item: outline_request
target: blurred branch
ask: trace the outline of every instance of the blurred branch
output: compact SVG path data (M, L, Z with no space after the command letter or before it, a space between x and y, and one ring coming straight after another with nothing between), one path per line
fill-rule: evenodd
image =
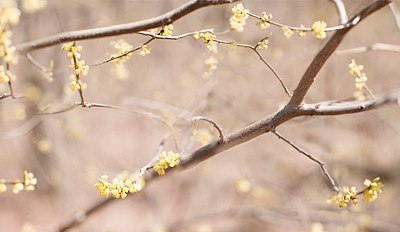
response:
M0 134L0 141L3 140L7 140L16 138L23 135L27 133L31 130L42 121L42 118L38 116L33 116L26 122L21 126L15 129L8 131L2 131Z
M212 5L217 5L231 3L238 1L239 0L193 0L186 3L181 6L162 15L149 19L131 23L115 25L111 26L92 29L81 30L77 31L64 32L37 40L20 44L16 46L17 49L22 55L30 51L43 48L62 43L83 40L106 37L133 33L150 29L170 24L182 17L198 9Z
M400 46L396 45L387 44L381 43L376 43L370 46L366 46L348 49L343 50L339 50L334 53L337 55L346 55L350 54L361 53L369 51L374 51L378 50L387 51L400 52Z
M2 93L4 94L0 95L0 100L3 99L10 97L14 97L12 98L17 99L25 98L25 95L21 94L18 94L14 93L13 95L10 93Z
M342 25L347 23L348 19L346 11L344 4L342 0L330 0L333 1L335 3L337 10L339 14L340 19L339 21L341 25L342 23Z
M398 9L394 3L390 3L389 6L391 10L393 15L394 15L398 29L400 30L400 13Z

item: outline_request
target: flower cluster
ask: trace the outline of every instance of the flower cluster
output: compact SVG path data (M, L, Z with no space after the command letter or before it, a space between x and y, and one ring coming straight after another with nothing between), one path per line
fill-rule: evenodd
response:
M294 33L289 27L282 27L283 32L284 30L284 35L286 38L290 38Z
M204 146L208 144L212 141L213 137L209 130L204 128L204 129L193 130L191 138L192 141L196 141L196 142L200 143L201 146Z
M1 179L0 182L0 194L6 191L7 189L6 183L7 184L12 184L13 188L13 193L16 194L17 194L25 188L26 191L33 191L35 190L35 186L37 183L37 179L35 178L33 173L29 173L26 171L24 171L24 179L23 181L17 180L12 182L8 182L5 180Z
M170 36L172 35L173 25L171 24L167 25L164 25L161 29L160 31L158 28L151 29L151 33L158 35L165 36Z
M349 74L352 75L356 75L355 82L355 86L358 91L360 91L365 87L365 83L367 80L366 74L361 72L362 69L363 71L363 66L361 65L357 65L354 59L352 59L352 62L348 65L350 69Z
M143 45L141 48L142 51L140 53L141 56L145 56L150 54L151 47L150 45L146 46L148 45Z
M99 183L95 184L95 187L100 193L103 197L108 197L110 193L111 195L112 193L112 197L117 199L120 198L124 198L126 197L128 193L134 193L139 191L143 188L142 187L141 185L135 182L133 182L128 179L124 181L117 179L119 178L114 178L112 182L110 183L107 181L108 177L107 175L103 175L99 180Z
M115 64L112 69L112 74L118 79L122 79L120 80L126 79L128 75L128 71L124 64L124 62L128 60L131 56L132 54L133 46L128 43L124 40L122 39L118 39L120 40L110 42L112 43L109 44L114 47L114 48L118 50L118 54L112 55L115 56L125 55L120 58L112 60Z
M264 40L258 43L258 48L259 50L266 49L268 48L269 40L267 39Z
M232 29L233 29L239 32L241 32L244 30L244 26L246 23L245 21L248 17L249 10L245 9L242 4L239 4L232 8L232 13L234 14L230 19L231 30Z
M210 72L217 69L218 59L213 56L210 56L209 58L205 60L206 67L209 72Z
M153 166L153 169L160 175L164 175L165 173L165 169L167 169L169 165L169 167L174 167L176 166L178 161L179 161L180 155L179 153L175 153L171 151L170 150L167 154L164 150L160 155L158 159L158 161L159 163Z
M357 195L356 189L354 186L349 189L348 187L343 187L341 192L340 192L336 195L332 196L331 198L327 200L328 203L337 205L341 208L346 208L349 201L353 201L352 202L355 206L358 202L356 198L356 193Z
M87 85L86 84L81 82L80 77L80 73L84 76L88 75L89 67L90 66L86 65L84 60L78 61L81 56L79 52L80 51L82 50L82 46L76 46L76 42L69 42L71 43L66 43L62 44L62 50L67 51L68 51L67 57L71 60L71 65L69 65L69 69L74 69L75 71L75 75L71 75L70 78L71 81L69 85L72 91L79 90L80 92L85 89L86 89Z
M297 31L299 36L303 38L306 36L306 31L304 30L300 30L302 31ZM302 28L305 28L304 25L299 26Z
M0 58L2 58L6 64L6 67L0 64L0 82L9 82L16 79L16 76L11 73L9 69L9 64L18 64L18 56L16 52L16 48L13 46L11 46L11 42L12 32L8 28L8 24L14 25L18 24L20 17L21 13L19 9L15 0L5 0L0 2Z
M261 21L256 23L256 26L260 27L261 31L262 30L266 29L270 27L270 24L268 23L271 18L272 20L272 16L271 14L267 15L266 12L263 12L262 14Z
M345 187L341 188L341 191L337 193L339 194L332 196L329 200L328 198L327 203L332 204L338 205L341 208L345 208L347 207L347 203L351 201L355 206L358 202L358 201L356 197L358 195L363 194L363 196L362 200L366 202L370 202L375 200L382 191L381 192L381 188L384 186L380 181L379 183L380 178L378 177L371 182L371 181L367 179L364 182L365 187L366 185L366 189L360 192L357 192L355 187L354 186L349 189L349 187Z
M371 182L371 181L367 179L364 182L364 186L365 184L366 188L363 193L363 197L362 200L366 202L371 202L375 200L382 191L381 189L384 185L380 182L379 183L380 178L378 177Z
M327 26L327 24L323 21L315 21L312 26L313 36L317 38L322 40L322 39L326 38L326 34L324 30Z
M205 44L207 45L211 45L215 44L214 40L216 37L215 35L208 32L206 33L200 32L202 33L196 32L194 34L194 38L197 39L203 38L201 39L203 39Z

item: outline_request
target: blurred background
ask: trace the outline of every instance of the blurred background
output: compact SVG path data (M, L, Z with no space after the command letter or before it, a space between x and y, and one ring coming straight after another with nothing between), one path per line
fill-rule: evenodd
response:
M172 122L180 115L187 120L197 115L211 118L220 125L225 133L233 132L275 112L289 100L277 79L250 49L238 48L234 50L218 44L218 53L211 54L200 40L189 37L177 41L157 40L151 43L151 53L142 58L137 51L124 64L129 72L125 79L112 74L113 63L91 66L119 52L109 44L122 38L134 47L141 46L149 37L131 34L77 42L82 46L81 57L90 67L89 74L81 79L88 86L84 93L86 101L122 107L127 111L79 107L59 114L35 115L38 109L54 112L69 108L75 102L80 102L79 93L69 90L70 62L60 44L31 52L32 57L46 67L54 59L53 82L46 82L41 71L22 56L18 64L10 68L19 78L12 84L16 93L27 94L27 99L0 99L0 179L12 180L22 179L24 170L34 173L38 180L36 191L13 194L11 189L0 195L0 231L58 231L78 212L87 210L105 200L93 186L101 175L108 175L110 180L122 172L133 173L148 163L156 154L163 137L171 130L159 121L132 113L128 110L144 110ZM186 171L164 176L148 183L141 192L123 199L113 200L84 219L81 224L67 231L150 231L154 232L179 231L207 232L220 231L400 231L399 217L400 171L400 142L399 106L393 104L363 113L342 116L304 117L289 121L277 128L282 135L325 163L328 170L340 186L355 186L362 191L364 180L380 177L385 186L381 195L372 203L361 202L343 209L325 202L334 193L318 165L302 155L272 134L267 134L217 155ZM58 0L48 2L44 9L35 13L22 12L19 25L11 27L14 45L62 32L94 28L138 21L161 15L181 5L187 1ZM385 51L370 51L361 53L333 55L323 67L306 97L307 103L351 99L355 90L354 77L349 75L348 63L353 59L363 67L368 79L368 86L374 94L391 92L400 88L399 69L400 53ZM216 38L223 40L253 45L273 31L268 49L260 52L293 91L308 65L333 33L327 33L327 40L318 40L308 33L305 39L295 35L286 40L281 28L274 26L262 32L255 24L257 20L249 18L243 32L232 31ZM271 13L274 21L287 25L311 27L314 21L323 20L329 27L339 25L339 17L332 1L298 1L242 1L243 6L254 14ZM377 42L398 45L400 33L390 7L385 7L363 21L348 33L338 50L372 45ZM217 32L227 31L234 3L200 9L173 23L173 35L213 28ZM172 137L166 140L164 150L188 154L202 146L193 135L193 130L201 130L214 140L219 134L210 124L201 121L194 123L179 123L173 126L177 144ZM355 14L371 1L344 1L348 14ZM205 62L211 55L218 60L217 68L209 73ZM8 86L2 85L1 90L8 93ZM394 6L400 7L400 2L394 1Z

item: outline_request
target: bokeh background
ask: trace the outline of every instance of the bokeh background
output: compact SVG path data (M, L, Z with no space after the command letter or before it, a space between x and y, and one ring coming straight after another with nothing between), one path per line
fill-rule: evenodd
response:
M364 180L380 177L385 186L382 193L375 202L360 204L343 209L325 203L333 192L320 167L271 134L267 134L217 155L186 171L164 176L148 183L141 192L109 203L84 219L83 223L67 231L191 231L195 232L236 231L400 231L399 217L400 143L399 105L392 104L372 111L352 115L297 118L278 127L278 132L322 161L339 185L355 186L362 191ZM24 169L33 172L38 180L36 191L14 194L10 190L0 195L0 231L19 231L28 224L36 231L56 231L71 220L77 212L84 211L106 200L93 187L102 174L111 179L124 171L135 172L155 156L163 137L171 129L156 120L126 111L92 108L77 108L60 114L36 115L38 107L48 106L47 112L62 110L80 100L78 93L69 89L70 62L60 45L30 52L38 62L46 66L54 59L54 81L50 83L43 79L41 72L24 57L20 58L19 64L10 68L19 77L13 84L15 92L27 94L28 98L16 100L8 98L0 101L0 178L8 180L22 179ZM113 63L90 67L89 75L81 79L89 86L84 92L87 101L117 106L129 110L143 110L170 120L182 114L185 119L201 115L212 119L220 125L225 133L233 132L276 111L289 100L276 78L251 50L240 48L234 50L218 44L218 67L205 79L205 60L211 56L202 41L189 37L176 41L158 40L151 43L151 54L142 58L137 51L125 64L129 71L129 77L122 81L111 74ZM57 0L47 2L46 8L34 14L22 13L19 25L12 27L14 45L62 32L93 28L137 21L157 16L182 5L186 1ZM400 89L399 68L400 53L385 51L369 51L361 53L332 56L321 70L306 97L307 102L351 99L355 90L353 77L348 74L348 64L354 59L364 67L369 87L375 95ZM295 35L289 39L284 38L281 28L273 26L263 32L255 26L256 20L249 18L243 33L232 32L217 37L222 40L254 45L272 31L269 48L260 52L293 91L310 62L332 34L321 42L308 33L305 39ZM311 26L316 20L324 20L330 26L338 25L339 17L332 1L297 1L242 1L245 8L256 14L271 13L274 21L293 26ZM398 45L400 33L390 7L384 7L350 30L338 50L371 45L377 42ZM217 32L228 30L232 4L202 8L174 22L173 35L213 28ZM136 48L150 38L141 35L126 35L78 42L83 48L82 57L89 66L106 59L117 52L109 43L122 38ZM179 123L173 126L179 146L169 137L163 149L187 154L202 146L191 138L193 130L206 129L217 139L219 134L207 122ZM350 16L364 7L371 1L343 1ZM394 1L395 6L400 7L400 2ZM8 92L7 85L2 90Z

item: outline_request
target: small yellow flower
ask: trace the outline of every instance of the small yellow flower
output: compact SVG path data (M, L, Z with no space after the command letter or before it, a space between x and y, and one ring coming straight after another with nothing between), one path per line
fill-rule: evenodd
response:
M366 189L363 193L363 196L362 200L366 202L370 202L375 200L382 191L381 189L384 185L380 182L379 183L380 178L378 177L371 182L371 181L367 179L364 181L364 185L368 187Z
M247 13L249 13L249 10L245 9L241 3L237 5L232 8L232 13L233 13L235 18L240 19L248 17Z
M35 190L35 186L37 183L37 178L34 178L34 174L32 173L28 173L26 170L24 173L24 183L26 191L31 191Z
M0 194L6 191L7 190L7 186L2 182L0 180Z
M294 33L290 28L286 27L282 27L282 29L284 32L284 36L289 39Z
M324 30L327 26L327 24L323 21L316 21L312 26L313 36L317 38L322 40L322 39L326 38L326 34Z
M206 67L208 71L211 71L217 69L218 59L213 56L210 56L209 58L205 60Z
M304 30L300 31L299 30L298 35L303 38L306 36L306 31L302 31ZM299 27L304 28L306 28L302 25Z
M22 3L22 8L24 12L31 14L33 14L45 8L47 4L47 0L23 0Z
M266 40L264 40L258 43L258 49L260 50L269 48L268 47L269 42L267 38Z
M141 50L140 54L141 56L145 56L150 54L151 47L149 44L148 46L144 45L141 47L142 52Z
M158 161L159 163L153 166L153 169L160 175L164 175L165 173L165 169L167 169L169 165L169 167L175 167L177 164L180 158L180 154L179 153L175 153L171 151L170 150L167 154L164 150L160 155L158 159Z
M17 194L24 189L24 185L21 183L17 183L13 184L13 193L16 194Z
M204 129L193 130L191 140L200 143L201 146L204 146L208 144L212 141L213 137L209 130L204 128Z
M266 29L270 27L270 24L268 23L271 18L272 20L272 16L271 14L267 15L264 11L262 14L262 19L261 21L256 23L256 25L260 27L261 31L262 30Z

